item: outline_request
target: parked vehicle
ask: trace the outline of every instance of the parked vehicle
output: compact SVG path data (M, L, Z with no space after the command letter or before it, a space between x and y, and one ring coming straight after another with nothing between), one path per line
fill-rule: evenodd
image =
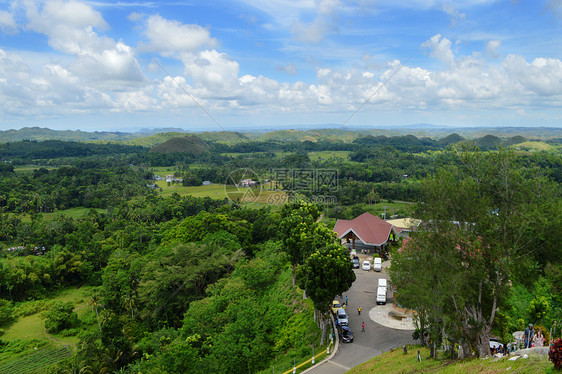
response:
M353 267L358 269L359 267L360 269L360 259L356 256L355 255L352 259Z
M378 287L382 287L385 288L386 291L388 283L387 279L383 278L379 278L378 281Z
M336 315L337 321L339 326L348 326L349 324L347 315L344 309L339 309L336 311Z
M335 300L332 303L332 311L335 315L338 309L342 309L343 307L340 303L339 301Z
M348 327L350 326L342 326L338 325L338 333L340 341L344 343L349 343L353 342L353 335L352 330Z
M382 259L379 257L375 257L373 261L373 267L375 271L380 272L382 269Z
M376 301L377 305L382 304L386 304L386 288L384 287L379 287L377 288L377 292Z
M368 271L370 270L370 265L369 261L364 261L362 265L362 269Z

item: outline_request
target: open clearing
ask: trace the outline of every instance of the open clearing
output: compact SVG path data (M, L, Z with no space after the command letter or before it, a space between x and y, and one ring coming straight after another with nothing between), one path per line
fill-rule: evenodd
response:
M169 196L177 192L180 196L207 197L220 200L228 198L236 202L251 205L257 205L270 204L274 205L284 203L286 199L286 193L281 191L274 191L262 190L259 188L238 188L234 186L227 186L220 184L213 184L205 186L183 186L176 184L168 185L166 181L156 181L157 186L162 189L159 194L162 196Z
M34 339L41 340L58 345L75 345L78 341L77 336L64 337L47 333L45 325L44 311L27 316L22 317L5 329L5 333L1 340L8 341L20 339L30 340ZM88 298L92 291L92 287L84 286L80 288L73 287L63 290L56 297L49 299L58 302L73 302L79 318L83 318L85 314L89 311L88 302Z

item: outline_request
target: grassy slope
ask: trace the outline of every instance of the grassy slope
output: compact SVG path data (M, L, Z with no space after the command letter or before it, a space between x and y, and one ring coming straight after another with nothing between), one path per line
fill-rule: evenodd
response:
M556 149L557 148L552 145L548 144L544 142L536 141L525 141L527 142L520 143L513 146L514 148L519 149L526 149L540 151L555 151Z
M349 374L384 373L390 374L397 373L444 373L448 374L465 373L496 373L509 371L511 373L538 373L553 372L553 365L546 356L532 356L527 359L519 359L515 361L510 361L506 359L473 359L461 361L445 360L437 360L429 359L429 351L426 347L413 346L409 346L408 354L404 355L401 348L385 353L372 359L361 365L355 367L348 371ZM421 351L422 362L418 362L417 357L417 350Z
M41 213L45 221L50 221L55 219L59 216L65 216L69 218L77 219L82 217L88 213L92 208L77 207L64 210L58 210L54 212L48 213ZM10 215L19 216L23 222L27 222L27 223L31 222L31 215L26 214L7 213ZM93 208L100 213L106 213L106 209Z
M37 340L39 345L52 346L59 346L68 345L73 346L78 342L78 338L75 336L66 337L50 334L45 329L45 321L44 312L39 312L28 316L22 317L5 329L5 333L2 337L2 340L9 343L18 340ZM80 288L73 287L63 290L56 296L50 299L56 302L66 302L70 301L74 303L76 312L81 320L90 310L88 303L88 297L92 291L92 287L84 286ZM16 358L21 357L34 351L34 347L30 347L31 349L21 352L17 356L3 355L0 356L0 362L7 361ZM20 308L25 307L20 304Z

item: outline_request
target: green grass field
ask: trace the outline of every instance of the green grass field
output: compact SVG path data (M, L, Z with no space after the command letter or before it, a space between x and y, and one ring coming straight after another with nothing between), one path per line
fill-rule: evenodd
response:
M180 196L207 197L221 200L226 198L251 206L259 207L267 204L274 205L283 203L286 198L285 192L262 190L255 188L237 188L234 186L227 186L220 184L213 184L206 186L183 186L176 184L168 186L167 182L163 181L157 181L157 186L161 188L160 196L169 196L177 192Z
M58 345L62 344L69 345L73 345L78 342L78 338L74 336L67 337L55 336L48 333L45 329L45 319L42 311L28 316L22 317L5 329L5 333L2 337L3 341L8 341L22 339L30 340L35 339ZM56 296L49 299L58 302L73 302L75 306L75 310L80 318L83 318L85 314L89 311L88 303L88 299L94 287L84 286L80 288L74 287L68 288L62 291Z
M69 218L78 219L82 217L87 214L91 209L95 209L99 213L106 213L106 209L90 208L78 207L74 207L76 208L72 208L64 210L58 210L54 212L46 213L41 213L44 220L48 221L53 220L60 216L65 216ZM31 215L27 214L23 214L7 213L10 215L16 215L20 217L23 222L31 222Z
M174 172L178 171L178 170L176 166L166 166L164 167L151 167L150 169L155 175L159 175L163 177L164 177L169 174L174 174Z
M79 341L78 336L63 336L48 333L45 328L45 309L20 318L6 328L1 340L9 345L9 352L0 351L0 372L28 373L38 369L43 369L43 372L48 372L48 366L54 364L70 355L70 351ZM73 302L79 318L83 321L86 314L93 313L88 304L88 300L95 287L84 286L82 287L71 287L61 291L55 296L49 299L49 302ZM24 310L32 301L22 303L16 306L16 310ZM97 326L86 325L85 328L97 328ZM42 309L48 308L48 304L44 304Z
M467 373L482 373L487 374L503 372L526 374L543 373L555 373L553 365L546 356L531 356L527 359L519 359L515 361L510 361L505 358L499 359L494 358L482 359L475 358L461 361L441 359L436 360L429 358L430 354L429 349L419 346L408 346L408 355L404 355L401 347L383 354L372 359L361 365L355 367L346 373L353 374L382 373L392 374L413 373L442 373L446 374ZM418 349L422 358L421 363L417 359L417 353Z
M349 151L320 151L316 152L312 152L308 153L309 158L314 161L317 160L321 159L323 160L327 160L331 158L335 158L347 161L350 153Z
M48 170L53 170L58 168L54 167L42 166L32 165L24 165L13 168L15 169L13 170L18 173L30 173L37 169L44 168Z

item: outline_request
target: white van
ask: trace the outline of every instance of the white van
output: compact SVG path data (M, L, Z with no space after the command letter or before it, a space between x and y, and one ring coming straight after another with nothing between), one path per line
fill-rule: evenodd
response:
M386 288L382 287L378 287L377 290L376 303L377 305L382 304L386 304Z
M387 279L383 278L379 278L378 281L378 287L382 287L386 289L387 289L387 285L388 285Z
M374 271L376 271L380 272L382 269L382 259L379 257L375 257L373 260L373 265Z

